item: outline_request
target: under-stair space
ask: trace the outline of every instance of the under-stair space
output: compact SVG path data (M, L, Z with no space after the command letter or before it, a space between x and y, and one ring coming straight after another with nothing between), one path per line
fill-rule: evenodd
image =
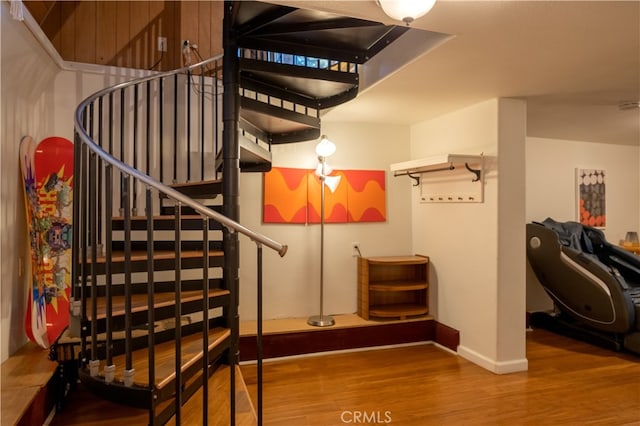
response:
M284 257L288 246L238 224L238 173L270 171L272 145L310 140L320 137L321 112L354 98L359 90L359 68L409 29L328 14L252 1L226 2L223 28L225 56L206 60L199 64L122 83L93 94L79 105L76 115L72 279L72 315L70 328L55 344L52 352L61 364L78 361L82 386L107 400L145 410L148 424L194 424L196 416L205 425L215 418L234 425L247 412L261 425L261 379L258 375L258 399L255 412L251 404L236 397L243 386L236 372L240 346L238 304L238 287L257 286L258 325L262 317L262 251L264 247ZM238 282L239 237L254 242L257 259L256 282ZM255 348L258 365L262 362L262 332L258 326ZM215 385L218 375L224 375L227 385ZM220 392L225 393L225 402L220 403Z

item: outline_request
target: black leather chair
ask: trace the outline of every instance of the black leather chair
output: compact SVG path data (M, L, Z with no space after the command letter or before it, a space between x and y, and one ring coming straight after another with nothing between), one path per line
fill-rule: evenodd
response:
M541 223L535 222L527 224L527 258L535 274L556 307L555 313L539 312L531 314L531 325L545 327L562 333L612 347L617 350L625 349L640 354L640 257L607 242L602 231L576 222L557 222L549 218Z

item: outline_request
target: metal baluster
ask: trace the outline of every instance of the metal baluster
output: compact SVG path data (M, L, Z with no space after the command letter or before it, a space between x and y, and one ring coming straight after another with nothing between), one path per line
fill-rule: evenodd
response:
M205 122L204 118L205 108L205 70L204 65L201 69L200 84L201 84L200 95L201 106L200 107L200 121L201 127L200 131L201 147L201 165L200 163L201 171L201 180L204 181L204 173L205 141Z
M83 143L76 130L74 138L74 174L75 180L72 184L76 190L74 194L72 232L72 248L73 246L72 254L73 258L72 263L72 279L74 304L80 300L81 296L80 267L81 260L79 246L79 242L81 233L80 201L82 197L78 190L78 186L77 182L81 182L81 167L82 159L81 155ZM74 316L79 313L74 311Z
M106 246L105 261L105 277L106 281L105 285L106 313L106 356L105 381L109 383L113 381L115 370L113 363L113 321L112 314L113 310L112 297L112 243L113 231L112 227L113 205L113 180L112 165L108 164L105 170L105 215L106 221L105 228L105 242Z
M173 166L173 182L176 183L177 181L177 169L178 147L178 76L176 73L174 76L174 118L173 125L174 123L173 136L174 147Z
M124 149L125 127L125 89L123 88L120 92L120 160L126 163L126 157ZM124 191L124 180L125 182L124 174L120 171L120 187L121 195ZM121 196L120 201L120 215L123 215L123 206L122 202L123 198Z
M97 205L97 211L99 215L97 226L97 248L99 253L102 254L102 222L101 218L102 212L102 203L104 194L101 190L102 186L102 161L99 160L98 174L97 179L98 196ZM98 101L98 143L101 148L103 145L103 97L100 97Z
M159 133L158 137L159 141L159 170L160 182L164 182L164 163L163 159L164 149L164 134L163 130L164 116L164 79L160 78L158 81L158 117Z
M113 119L113 102L114 104L113 96L113 92L109 92L109 104L108 121L110 125L109 128L109 147L108 152L110 155L114 155L113 148L113 134L114 130ZM111 216L112 212L111 213L110 211L109 216Z
M150 145L151 111L151 81L149 80L146 85L146 126L145 131L146 153L146 157L145 161L146 165L146 174L150 176Z
M186 133L187 153L186 151L187 159L187 181L191 181L191 121L191 81L192 75L190 69L187 72L187 82L186 105Z
M94 139L94 111L95 101L88 105L89 108L88 113L88 134ZM91 242L93 237L91 233L91 229L89 227L88 231L89 233L88 237ZM91 169L89 169L89 174L90 172L89 178L92 179L91 173ZM89 168L91 164L91 158L92 154L90 154L90 159ZM91 190L91 180L89 183L89 187ZM91 218L88 219L91 220Z
M181 349L182 344L181 315L181 289L182 285L181 272L182 265L181 258L181 208L182 204L176 201L175 210L175 278L175 330L174 328L175 336L175 421L176 425L180 424L181 417L182 395Z
M90 264L91 287L91 361L99 363L97 351L97 346L98 324L97 318L98 314L97 309L97 273L96 269L97 263L97 250L96 246L97 242L96 234L97 226L97 213L96 209L97 201L96 175L97 173L96 169L97 155L92 152L89 155L88 175L89 197L89 214L88 219L90 244L91 266ZM92 371L91 376L97 375L97 370Z
M89 110L88 113L88 133L93 139L94 133L94 102L93 102L88 105Z
M124 175L124 189L122 194L124 213L124 280L125 324L125 377L124 381L126 386L132 386L134 373L132 357L132 323L131 319L132 305L131 296L132 276L132 269L131 230L131 199L130 192L131 184L129 175Z
M146 193L146 216L147 238L147 295L148 317L147 321L148 325L148 379L149 387L152 392L151 407L149 414L150 418L150 424L153 424L153 419L155 411L156 400L155 385L155 314L154 291L154 233L151 189L147 186Z
M107 164L105 170L105 231L105 277L106 281L105 286L106 310L106 354L105 381L109 383L113 381L115 372L115 366L113 363L113 328L112 279L112 265L113 213L113 165ZM114 155L113 141L114 137L113 114L114 116L114 103L113 92L109 92L109 102L108 121L110 125L109 130L108 153Z
M139 115L138 111L139 93L139 85L135 83L134 88L133 117L133 168L138 170L138 121ZM133 216L137 216L137 182L134 180L132 183L132 188L133 200L132 204L133 208L132 212Z
M263 363L263 346L262 335L263 331L262 324L263 311L262 306L263 292L262 271L262 244L257 242L257 406L258 426L262 426L262 417L263 395L262 391Z
M203 362L202 381L203 419L203 425L208 424L208 399L209 391L208 386L209 346L209 231L209 217L203 216L203 292L203 303L202 307L203 313Z
M87 319L87 301L88 295L87 286L88 278L87 261L88 251L87 236L88 232L87 217L87 183L88 149L86 144L82 143L80 159L81 165L79 178L80 182L80 198L78 202L80 205L80 219L81 234L80 238L81 262L81 281L82 285L81 289L82 309L82 318L83 324ZM82 345L83 349L83 356L86 357L86 329L84 329L82 335L85 339Z

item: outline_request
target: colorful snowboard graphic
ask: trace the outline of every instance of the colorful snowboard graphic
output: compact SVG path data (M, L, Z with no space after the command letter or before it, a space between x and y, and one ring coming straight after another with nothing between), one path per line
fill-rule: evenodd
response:
M67 139L56 137L47 138L36 145L31 137L25 137L21 142L20 152L25 190L25 196L31 255L31 273L26 322L27 335L34 342L45 348L55 341L69 324L69 305L71 286L72 198L73 172L73 144Z

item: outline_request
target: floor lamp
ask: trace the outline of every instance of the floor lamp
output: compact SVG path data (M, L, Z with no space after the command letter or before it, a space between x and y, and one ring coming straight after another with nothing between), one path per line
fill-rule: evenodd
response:
M309 317L307 323L313 326L324 327L335 325L335 320L330 316L323 314L324 282L324 235L325 185L329 186L333 193L339 182L340 176L334 177L328 176L331 172L326 163L326 158L332 155L336 150L336 146L324 134L315 149L319 163L316 173L319 177L321 185L321 198L320 221L321 232L320 237L321 244L320 247L320 314Z

